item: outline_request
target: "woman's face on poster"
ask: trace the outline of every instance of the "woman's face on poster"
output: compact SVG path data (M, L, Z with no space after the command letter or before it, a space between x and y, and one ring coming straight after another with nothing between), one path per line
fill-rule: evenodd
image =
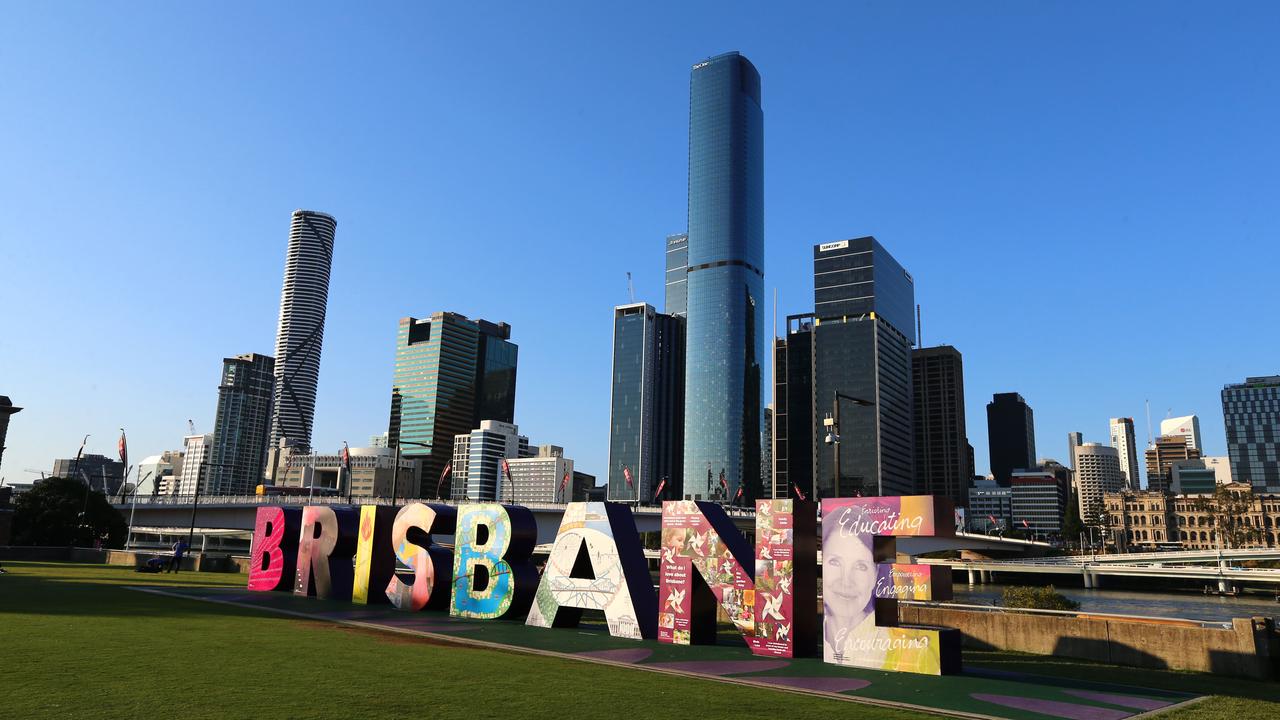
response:
M870 548L867 543L871 538L835 531L823 543L823 582L824 604L831 607L838 614L862 612L870 602L876 580L877 571Z

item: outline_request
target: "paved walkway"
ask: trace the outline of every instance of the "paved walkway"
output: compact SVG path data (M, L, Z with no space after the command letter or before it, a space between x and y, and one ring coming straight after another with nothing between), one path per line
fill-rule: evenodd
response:
M227 588L134 587L149 593L234 605L299 617L458 643L579 660L829 697L842 700L906 708L970 718L1004 718L1010 720L1123 720L1193 700L1195 696L1165 691L972 668L959 675L938 677L837 667L815 658L773 659L756 657L728 634L724 645L684 647L612 638L604 627L585 624L578 629L544 629L511 622L462 620L436 612L404 613L385 606L361 606L277 593L257 593Z

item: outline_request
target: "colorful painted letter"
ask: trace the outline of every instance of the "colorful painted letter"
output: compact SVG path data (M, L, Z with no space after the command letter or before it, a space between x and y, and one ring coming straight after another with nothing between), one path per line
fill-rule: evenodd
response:
M450 535L454 533L456 520L456 509L450 506L415 502L403 506L396 515L391 535L391 543L396 558L412 571L405 577L394 573L385 586L385 595L394 607L408 611L419 611L429 606L443 609L449 597L448 588L453 567L453 553L448 549L435 545L432 541L431 533Z
M816 508L812 503L793 500L757 500L757 546L754 559L748 545L719 504L698 501L664 501L660 576L659 641L677 644L715 642L715 603L719 603L746 640L754 655L789 657L806 654L815 641L815 625L805 609L814 607L815 528Z
M297 557L297 545L300 528L301 510L297 508L286 508L272 506L257 508L255 529L251 547L251 566L249 571L247 588L252 591L288 591L292 589Z
M357 521L354 509L349 507L306 506L303 510L294 587L294 594L304 596L313 595L330 599L350 601L353 584L353 557L356 547Z
M951 586L949 576L923 569L928 566L891 564L896 555L896 536L954 536L952 501L928 496L903 497L835 498L822 500L823 536L824 661L840 665L929 674L950 674L960 671L960 638L957 631L938 628L898 627L898 599L950 599Z
M360 508L355 566L351 601L356 604L379 604L388 602L384 589L393 575L395 567L395 556L391 551L392 526L396 515L396 508L389 506L365 505Z
M486 503L461 505L458 510L450 615L481 619L494 619L506 616L522 617L529 609L538 579L536 570L530 562L536 538L536 524L532 512L524 507Z
M531 626L551 628L576 627L584 609L603 610L611 636L635 639L656 638L657 600L631 511L627 506L618 503L578 502L567 505L526 623Z

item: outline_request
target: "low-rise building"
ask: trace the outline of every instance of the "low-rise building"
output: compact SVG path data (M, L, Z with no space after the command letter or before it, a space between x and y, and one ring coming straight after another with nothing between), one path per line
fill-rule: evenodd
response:
M509 459L511 493L503 492L504 502L510 497L515 504L540 503L564 503L572 501L574 488L573 479L573 459L565 458L562 447L551 445L538 446L533 457Z
M1052 469L1034 469L1030 470L1016 470L1011 473L1010 496L1011 516L1014 530L1024 530L1040 537L1060 536L1068 497L1068 488Z
M1012 516L1012 488L1000 486L994 479L975 479L968 490L968 510L967 517L970 531L984 533L988 533L998 529L1007 529L1011 526Z
M1280 495L1254 493L1250 485L1242 482L1218 486L1210 493L1174 495L1160 492L1108 493L1105 499L1109 520L1109 543L1127 550L1140 550L1176 544L1187 550L1223 548L1280 547Z
M385 497L420 498L421 479L419 472L420 463L417 459L401 455L399 459L399 475L394 474L395 452L389 448L349 448L350 472L344 467L341 453L289 453L282 455L283 467L277 484L285 487L314 489L317 494L349 495L354 498Z

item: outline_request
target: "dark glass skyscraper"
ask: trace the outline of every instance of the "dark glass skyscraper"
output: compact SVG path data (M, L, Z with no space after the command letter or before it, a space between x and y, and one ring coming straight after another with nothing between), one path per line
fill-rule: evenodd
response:
M687 328L684 472L686 496L732 500L740 486L747 502L761 495L761 371L763 355L763 119L760 76L752 63L735 51L695 64L691 70L688 190Z
M405 441L402 450L404 456L422 458L422 494L433 497L445 464L452 459L455 435L470 433L485 419L511 424L514 420L515 390L518 347L510 341L510 325L472 319L453 312L437 312L427 319L407 317L400 320L388 437L389 448ZM442 497L449 497L451 483L447 480L440 487Z
M775 340L774 352L775 364L775 397L776 407L773 417L773 429L776 439L776 457L775 496L779 498L813 498L813 464L814 446L813 439L814 411L812 381L813 328L814 316L809 314L786 317L786 336Z
M990 469L993 477L1002 486L1009 487L1012 470L1035 468L1036 462L1033 410L1018 393L996 393L987 408Z
M963 373L963 360L960 352L948 344L934 347L917 349L912 352L915 460L917 479L917 493L951 497L958 507L967 505L969 483L972 475L965 421Z
M607 499L614 501L651 502L665 478L661 498L670 499L682 498L682 439L683 427L684 318L655 312L646 302L615 307L609 462L607 477Z
M814 246L815 321L813 333L814 473L821 497L865 495L907 495L915 491L911 357L914 340L914 280L874 237L864 237ZM841 409L838 451L823 442L827 433L822 419L833 412L836 392L873 403L873 407L860 407L844 400ZM837 486L834 452L840 452L839 480Z
M252 494L257 485L263 482L263 470L267 452L269 432L272 415L272 394L275 381L274 358L254 353L224 359L212 442L208 463L208 483L204 490L217 495Z

